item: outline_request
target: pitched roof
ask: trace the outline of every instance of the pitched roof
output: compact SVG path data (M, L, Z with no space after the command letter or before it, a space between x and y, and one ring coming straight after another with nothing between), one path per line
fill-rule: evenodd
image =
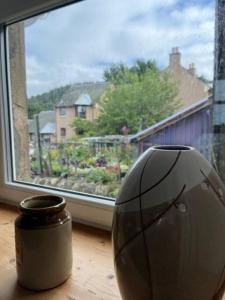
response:
M87 95L89 96L92 102L92 104L97 102L108 86L109 84L105 82L90 82L88 83L77 83L71 86L71 87L68 92L65 93L62 97L60 101L56 106L56 107L69 106L73 106L82 94Z
M198 111L208 107L210 106L212 101L212 96L208 98L204 99L197 102L193 104L186 108L182 109L176 113L169 117L145 129L141 131L134 135L129 139L131 143L134 142L134 143L139 141L143 139L148 136L150 136L154 134L164 128L169 126L169 125L173 124Z
M55 112L53 111L43 111L39 113L39 120L40 134L43 129L48 123L54 123L55 125ZM33 119L29 120L28 121L28 127L29 133L35 133L35 129L36 125L35 124L35 120Z
M55 112L53 111L43 111L39 113L39 123L40 131L42 130L44 126L48 123L55 123Z
M55 134L56 132L56 123L52 123L50 122L46 124L40 131L41 134Z
M77 100L75 101L75 105L78 105L89 106L93 104L92 100L89 95L90 94L81 94Z

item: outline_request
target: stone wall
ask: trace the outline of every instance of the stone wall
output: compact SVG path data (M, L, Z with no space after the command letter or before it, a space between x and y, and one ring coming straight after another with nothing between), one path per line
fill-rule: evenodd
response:
M73 137L74 137L75 133L73 127L72 129L71 125L75 117L75 108L73 107L66 107L66 111L65 115L60 115L60 109L58 108L55 109L56 117L56 137L57 143L61 143ZM66 130L66 136L61 136L61 128L65 128Z
M169 72L174 80L177 83L179 92L177 97L181 102L182 107L186 107L200 100L208 98L209 94L209 87L203 81L199 80L195 72L196 71L193 63L189 65L189 69L184 68L181 63L181 54L178 47L172 49L172 53L170 55L170 62L168 66L165 71Z
M75 136L75 132L74 128L71 127L71 125L74 120L76 116L75 106L70 106L72 107L66 107L66 111L65 115L60 115L60 108L56 107L55 109L56 117L56 137L57 143L61 143L65 141L74 137ZM86 108L86 119L92 122L96 119L97 115L96 109L95 106L91 106ZM65 128L66 130L66 136L64 137L61 136L61 128Z
M21 23L14 24L9 27L8 35L9 41L10 74L11 82L11 92L13 115L15 155L16 163L16 180L26 180L29 176L30 172L29 161L29 143L27 119L27 108L26 85L25 55L24 32L24 22L19 22Z

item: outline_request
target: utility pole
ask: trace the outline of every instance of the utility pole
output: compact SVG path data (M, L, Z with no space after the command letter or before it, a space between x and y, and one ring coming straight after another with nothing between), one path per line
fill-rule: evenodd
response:
M39 169L40 175L43 175L43 171L42 156L42 151L40 135L39 117L39 115L38 114L34 116L35 122L35 128L36 144L37 156L37 160L39 165Z
M213 140L213 158L214 164L223 182L225 182L225 0L216 0L216 13L215 36L215 54L214 77L214 96L212 108L212 118Z

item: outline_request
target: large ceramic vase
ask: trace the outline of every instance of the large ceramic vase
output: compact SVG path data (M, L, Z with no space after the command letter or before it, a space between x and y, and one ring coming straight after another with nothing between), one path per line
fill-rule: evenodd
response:
M124 300L203 300L222 299L222 295L225 275L225 189L220 179L208 162L194 148L181 146L163 146L151 148L142 155L129 172L126 177L115 207L113 225L113 238L115 267L121 295Z

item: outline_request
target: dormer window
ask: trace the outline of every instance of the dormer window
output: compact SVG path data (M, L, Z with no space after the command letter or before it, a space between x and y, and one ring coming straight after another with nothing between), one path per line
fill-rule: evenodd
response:
M86 118L86 106L77 106L77 116L81 118Z
M66 107L61 107L60 106L59 111L60 116L65 116L66 114Z

